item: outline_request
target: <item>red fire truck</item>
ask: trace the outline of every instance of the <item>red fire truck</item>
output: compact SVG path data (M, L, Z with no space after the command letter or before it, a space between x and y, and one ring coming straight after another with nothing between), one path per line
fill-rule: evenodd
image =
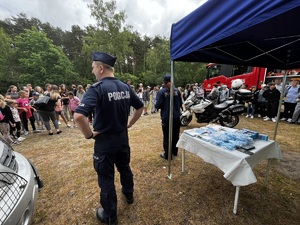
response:
M256 67L242 66L210 63L206 65L207 73L206 78L203 83L203 87L207 92L211 91L213 84L217 83L218 84L225 84L229 88L231 88L231 82L236 79L240 79L245 83L246 88L251 88L252 86L256 86L260 89L260 86L265 80L267 70L266 68Z
M213 84L217 83L220 84L226 84L228 88L231 88L231 81L237 79L241 79L244 83L247 89L249 89L253 86L257 86L257 88L260 88L260 85L264 83L266 84L277 79L282 80L286 70L267 68L244 66L230 65L222 64L210 63L206 65L207 73L206 78L203 83L203 87L207 92L211 91ZM289 85L292 80L300 80L300 69L293 69L287 71L287 75L286 84Z

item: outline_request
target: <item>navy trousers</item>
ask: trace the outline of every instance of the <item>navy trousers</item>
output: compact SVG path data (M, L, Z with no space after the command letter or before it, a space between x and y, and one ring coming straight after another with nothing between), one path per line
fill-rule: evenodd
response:
M120 174L120 180L122 187L122 191L124 195L133 193L134 189L133 176L130 166L130 149L128 139L128 135L127 130L117 134L101 134L96 137L94 148L94 168L98 175L98 183L101 190L100 193L100 203L104 210L104 215L106 219L111 221L115 221L117 217L117 197L114 182L114 166L115 164Z
M172 143L172 155L177 156L178 152L178 147L177 149L176 145L179 139L180 127L180 118L173 118L173 124ZM168 139L169 135L169 120L162 120L163 141L163 146L165 153L166 160L168 157L168 149L169 143Z

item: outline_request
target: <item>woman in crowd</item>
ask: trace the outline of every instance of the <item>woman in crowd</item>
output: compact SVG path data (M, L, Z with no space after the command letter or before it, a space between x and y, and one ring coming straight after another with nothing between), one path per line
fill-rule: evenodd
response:
M44 91L40 86L36 86L35 89L36 92L39 93L39 98L42 98L44 95Z
M85 91L82 85L78 85L76 94L76 98L77 96L80 100L81 101L85 93Z
M51 89L51 84L49 83L48 82L45 86L46 91L45 89L44 94L45 95L47 94L50 93Z
M44 122L44 124L49 133L49 135L53 135L50 124L50 118L56 130L56 133L59 134L62 132L59 128L58 122L56 118L55 110L55 106L59 98L60 99L61 98L58 92L58 88L56 85L52 85L51 90L49 94L46 95L50 97L50 98L47 104L46 104L37 108Z
M19 97L19 93L16 91L18 91L17 86L13 85L10 85L9 89L7 91L6 96L9 96L9 98L14 99L18 99Z

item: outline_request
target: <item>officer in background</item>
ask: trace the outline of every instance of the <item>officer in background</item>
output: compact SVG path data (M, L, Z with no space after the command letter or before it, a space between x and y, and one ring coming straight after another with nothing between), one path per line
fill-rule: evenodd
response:
M114 77L114 65L117 58L101 52L94 52L92 55L92 72L95 76L98 82L91 86L84 96L80 104L75 111L74 118L76 123L86 139L95 139L93 160L94 158L94 168L98 175L98 182L100 189L100 201L102 208L97 208L96 215L100 222L110 224L117 224L117 197L114 182L114 163L120 174L120 179L122 187L122 192L125 196L128 204L133 203L133 175L130 166L130 148L128 140L128 130L140 117L143 111L143 104L131 88ZM94 112L93 132L90 128L87 117L92 112ZM135 108L134 112L129 122L128 119L131 105Z
M163 79L163 88L159 90L157 94L156 101L156 105L155 105L157 109L161 109L161 116L163 136L163 144L164 152L160 154L160 158L161 157L165 159L168 159L168 151L169 123L170 100L170 96L171 76L169 75L165 75ZM178 152L178 147L177 149L176 145L179 139L180 125L180 114L181 116L180 108L182 108L182 100L181 95L178 89L174 87L173 116L173 123L172 146L172 154L173 156L177 156Z

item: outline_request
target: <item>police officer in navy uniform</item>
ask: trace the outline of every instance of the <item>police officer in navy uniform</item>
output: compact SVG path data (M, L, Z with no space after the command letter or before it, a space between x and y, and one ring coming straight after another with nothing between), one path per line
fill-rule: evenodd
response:
M164 86L159 91L157 94L155 107L158 109L161 109L161 120L163 135L163 144L164 152L160 154L160 158L161 157L165 159L168 159L168 148L169 142L168 144L169 130L169 122L170 100L170 92L171 80L171 76L167 74L167 75L164 76L163 81ZM180 117L181 113L180 110L182 107L182 100L180 92L177 88L174 88L174 92L173 97L174 98L173 105L173 122L172 145L172 156L177 156L178 152L178 147L177 149L176 145L179 139L180 125Z
M100 189L100 201L102 208L97 208L96 215L100 222L108 224L117 224L117 197L114 182L114 166L115 164L120 174L120 179L122 187L122 192L125 196L128 204L133 203L133 193L134 189L133 176L130 166L130 148L128 140L128 130L140 117L143 111L143 104L131 88L114 77L114 65L117 58L102 52L94 52L92 55L92 72L95 76L98 82L91 86L83 98L80 104L76 110L74 116L75 121L78 127L87 139L95 139L93 160L94 158L94 168L98 175L98 182ZM94 117L93 130L91 130L87 117L92 112L94 112ZM130 110L130 105L136 109L128 122L128 118Z

